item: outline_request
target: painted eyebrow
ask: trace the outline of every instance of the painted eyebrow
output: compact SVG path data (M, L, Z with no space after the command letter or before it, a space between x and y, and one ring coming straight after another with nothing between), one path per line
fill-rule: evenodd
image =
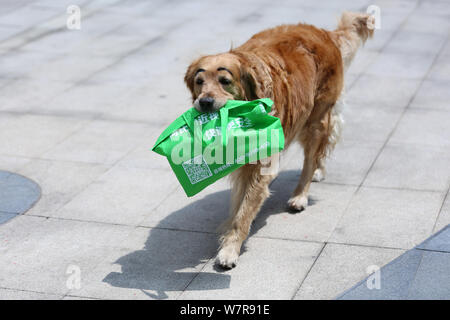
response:
M201 69L199 69L196 71L194 76L201 72L205 72L205 70L200 68Z
M228 69L224 67L220 67L216 70L219 71L226 71L229 72L233 77L233 73Z

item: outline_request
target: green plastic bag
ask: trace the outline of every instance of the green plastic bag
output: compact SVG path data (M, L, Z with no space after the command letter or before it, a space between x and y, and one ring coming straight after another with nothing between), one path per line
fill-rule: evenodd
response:
M195 195L209 185L247 163L253 162L264 159L281 151L284 147L284 135L279 118L269 115L273 102L267 98L250 101L229 100L219 111L208 113L201 113L192 107L179 117L161 134L152 150L167 157L171 167L188 197Z

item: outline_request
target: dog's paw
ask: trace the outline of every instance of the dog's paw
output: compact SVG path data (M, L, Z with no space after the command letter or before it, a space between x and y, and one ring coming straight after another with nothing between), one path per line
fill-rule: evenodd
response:
M324 180L325 178L323 170L319 168L317 168L314 173L312 178L312 182L319 182Z
M234 268L237 264L239 254L234 248L228 247L223 247L225 248L221 248L216 258L216 263L220 266L225 269L230 269Z
M308 200L307 196L296 196L298 197L293 197L288 200L288 205L291 210L296 211L302 211L306 208L308 204Z

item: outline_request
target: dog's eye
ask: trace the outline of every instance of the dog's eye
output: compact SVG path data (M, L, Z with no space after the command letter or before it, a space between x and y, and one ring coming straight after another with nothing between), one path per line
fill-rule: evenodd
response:
M196 84L198 85L202 85L204 81L203 79L199 78L196 80Z
M228 85L232 83L231 82L229 79L225 78L221 78L220 77L219 82L224 85Z

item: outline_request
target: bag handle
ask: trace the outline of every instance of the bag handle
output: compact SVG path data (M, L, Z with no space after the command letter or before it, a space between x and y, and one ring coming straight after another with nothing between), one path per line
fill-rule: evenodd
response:
M222 140L222 145L225 147L227 144L227 129L228 123L229 109L227 108L221 108L220 111L221 126Z
M174 131L182 126L187 125L192 132L194 132L194 119L201 113L193 107L185 112L180 116L170 125L163 132L159 137L156 142L152 150L155 150L157 146L169 136ZM219 110L221 119L221 124L222 142L225 147L227 140L227 128L229 113L230 110L241 107L245 107L247 105L242 103L242 101L234 100L228 100L226 108L222 108ZM263 98L247 102L250 103L257 101L261 102L264 106L267 113L269 113L273 104L272 100L268 98Z

